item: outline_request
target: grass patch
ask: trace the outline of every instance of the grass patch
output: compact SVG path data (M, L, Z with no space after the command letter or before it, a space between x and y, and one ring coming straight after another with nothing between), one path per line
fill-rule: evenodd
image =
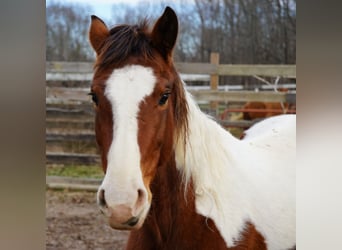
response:
M84 178L95 178L102 179L104 176L103 172L101 167L97 166L85 166L81 165L81 166L70 165L67 165L63 166L51 166L47 167L46 174L46 175L51 176L75 177Z

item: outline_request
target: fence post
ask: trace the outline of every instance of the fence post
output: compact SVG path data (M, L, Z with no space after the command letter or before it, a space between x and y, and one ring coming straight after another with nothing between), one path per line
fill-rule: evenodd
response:
M213 90L217 90L218 88L219 79L219 75L217 74L212 74L210 77L210 89ZM215 65L219 65L219 53L213 52L210 55L210 63ZM211 110L214 110L216 116L218 113L218 102L214 101L210 103L210 106Z

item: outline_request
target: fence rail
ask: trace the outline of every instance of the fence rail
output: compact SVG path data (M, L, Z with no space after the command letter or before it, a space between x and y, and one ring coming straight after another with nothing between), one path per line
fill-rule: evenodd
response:
M51 189L60 189L77 190L81 190L92 191L96 192L101 183L101 179L83 178L60 177L58 176L47 176L46 179L46 186Z
M186 63L176 62L175 65L180 74L188 74L194 78L194 80L207 80L209 79L208 75L229 76L256 76L273 77L296 78L296 65L247 65L243 64L239 65L233 64L196 63ZM46 80L91 80L93 75L93 63L87 62L69 62L51 61L46 63ZM192 75L199 75L197 78Z
M60 152L48 152L50 151L46 152L46 163L49 164L61 164L82 165L96 165L100 163L100 159L98 155L90 154L71 153L69 152L64 153Z

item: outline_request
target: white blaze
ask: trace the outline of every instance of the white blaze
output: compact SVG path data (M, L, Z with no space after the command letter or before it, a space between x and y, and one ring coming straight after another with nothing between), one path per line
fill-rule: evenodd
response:
M108 79L106 83L105 95L108 99L112 106L113 114L113 139L107 155L107 170L104 179L100 188L105 191L105 198L108 206L111 207L120 204L125 204L133 207L137 197L137 190L140 189L146 190L144 186L140 166L140 152L138 144L138 126L137 115L139 111L139 105L144 98L152 93L156 82L156 79L151 68L144 67L139 65L130 65L119 69L115 69L112 74Z

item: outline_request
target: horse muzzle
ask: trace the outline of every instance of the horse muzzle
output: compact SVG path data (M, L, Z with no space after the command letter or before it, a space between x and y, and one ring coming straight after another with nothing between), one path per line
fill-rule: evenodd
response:
M142 190L138 191L136 201L132 206L129 202L125 203L117 204L109 203L106 198L104 189L99 189L97 197L97 202L99 206L102 213L108 218L110 226L115 229L122 230L128 230L139 229L142 225L149 210L150 205L145 196Z

